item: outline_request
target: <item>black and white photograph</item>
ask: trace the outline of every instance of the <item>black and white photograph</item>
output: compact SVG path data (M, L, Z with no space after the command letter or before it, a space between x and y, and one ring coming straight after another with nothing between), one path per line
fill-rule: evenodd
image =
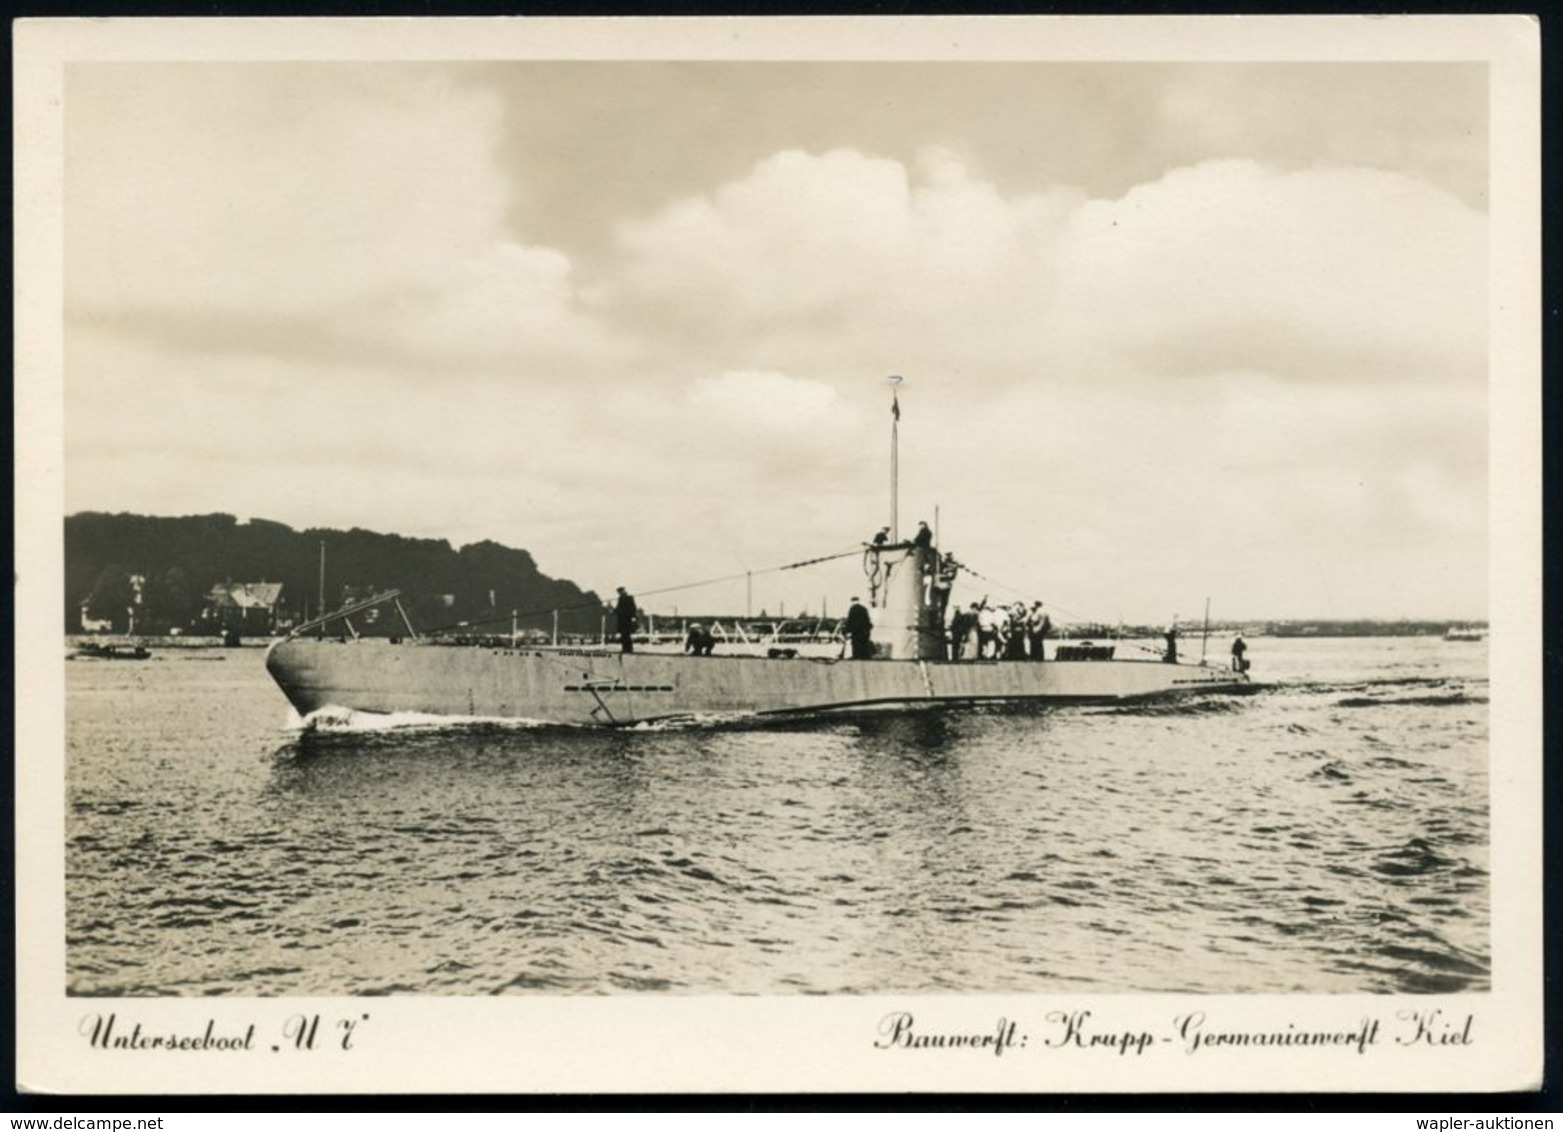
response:
M20 1085L54 1091L533 1092L1526 1088L1540 1083L1539 87L1536 27L1524 17L1078 19L29 21L17 27L17 544Z

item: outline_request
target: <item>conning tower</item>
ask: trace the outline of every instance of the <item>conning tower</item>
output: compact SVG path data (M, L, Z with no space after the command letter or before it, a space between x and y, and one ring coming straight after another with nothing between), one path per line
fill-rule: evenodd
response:
M871 635L877 657L887 659L944 659L945 651L942 618L935 587L941 557L932 547L907 544L870 547L868 563L871 587L873 629Z

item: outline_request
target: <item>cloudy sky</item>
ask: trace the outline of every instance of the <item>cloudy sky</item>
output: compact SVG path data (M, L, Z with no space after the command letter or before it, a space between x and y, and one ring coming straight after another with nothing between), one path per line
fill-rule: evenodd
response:
M1475 63L122 63L71 63L65 78L66 511L209 512L527 547L544 571L605 593L621 582L642 593L849 549L888 520L890 374L903 375L900 450L902 530L938 512L942 543L982 573L970 595L1037 596L1082 619L1197 618L1208 594L1215 617L1481 617L1487 615L1487 72ZM851 561L830 570L755 577L754 606L840 610L861 577ZM648 598L652 609L743 608L741 584Z

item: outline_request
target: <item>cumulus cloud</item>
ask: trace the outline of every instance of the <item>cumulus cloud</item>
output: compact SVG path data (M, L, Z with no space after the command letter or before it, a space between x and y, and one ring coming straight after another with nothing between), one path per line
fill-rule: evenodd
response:
M437 71L408 68L268 66L263 77L245 66L95 67L73 72L67 150L67 310L75 317L161 340L167 349L246 350L256 341L333 361L378 354L383 365L445 356L473 366L559 360L574 351L596 358L614 355L604 333L579 309L569 259L556 249L525 245L504 227L512 186L494 168L501 109L492 93L454 85ZM223 335L202 334L201 323L223 325Z
M969 349L950 340L954 332L983 334L983 355L1015 358L1031 350L1036 308L1053 283L1045 252L1065 218L1070 192L1004 199L993 185L970 175L951 152L926 150L916 172L890 159L846 149L820 154L783 152L757 165L747 176L699 198L684 199L620 230L625 263L616 297L620 308L649 327L674 325L684 339L694 335L758 362L812 371L877 373L914 358L949 371Z
M1480 378L1485 362L1485 220L1481 214L1426 182L1398 174L1343 167L1284 172L1238 160L1174 171L1115 200L1085 200L1069 192L1006 198L945 151L925 151L916 168L850 151L780 154L706 196L675 202L652 217L625 227L621 304L654 312L647 324L676 327L680 341L704 341L773 364L839 372L922 365L947 373L977 368L1002 379L1037 373L1094 380L1106 375L1212 375L1246 369L1308 380L1360 381Z
M1412 177L1370 170L1329 168L1280 173L1251 162L1226 161L1175 171L1114 201L1091 201L1077 212L1058 253L1067 279L1056 316L1072 337L1095 346L1108 341L1146 371L1177 375L1249 369L1313 380L1470 379L1484 374L1486 349L1485 218L1450 195Z
M783 321L863 299L904 251L909 192L906 171L896 162L844 150L820 155L785 151L761 163L744 179L724 185L710 195L677 201L646 221L624 225L621 240L631 259L624 273L626 289L644 301L659 300L690 317L772 322Z

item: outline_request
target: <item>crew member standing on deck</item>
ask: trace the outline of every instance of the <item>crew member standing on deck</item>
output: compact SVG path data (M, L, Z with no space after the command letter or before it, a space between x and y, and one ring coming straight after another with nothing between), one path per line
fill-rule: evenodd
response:
M617 590L618 597L615 609L616 625L622 653L633 653L633 634L638 626L638 608L634 599L622 585Z
M961 660L966 651L967 638L975 629L975 613L968 614L967 611L957 606L949 622L949 646L948 655L951 660Z
M1239 673L1247 671L1248 666L1245 657L1247 646L1240 632L1235 638L1231 646L1232 669Z
M918 530L913 540L914 547L927 548L932 546L933 537L932 532L926 521L920 521L918 525Z
M993 659L997 637L997 625L995 612L984 597L980 603L974 605L977 615L978 646L976 655L977 659Z
M999 660L1004 659L1008 651L1011 631L1010 614L1008 609L1002 605L995 605L991 611L994 638L991 651L992 659Z
M1027 627L1030 643L1030 660L1042 662L1045 658L1045 641L1052 628L1050 619L1044 609L1042 601L1035 601L1027 617Z
M872 647L871 638L872 622L867 608L862 605L859 598L854 595L846 619L845 627L850 639L852 659L869 659L872 655Z
M1175 618L1168 626L1164 634L1166 647L1162 660L1167 663L1177 664L1177 644L1178 632Z
M982 652L981 646L980 611L979 603L971 602L969 608L966 619L966 632L963 655L973 660L981 658Z
M1010 608L1009 615L1010 630L1006 645L1004 658L1010 660L1027 660L1027 626L1025 605L1021 602L1017 602Z

